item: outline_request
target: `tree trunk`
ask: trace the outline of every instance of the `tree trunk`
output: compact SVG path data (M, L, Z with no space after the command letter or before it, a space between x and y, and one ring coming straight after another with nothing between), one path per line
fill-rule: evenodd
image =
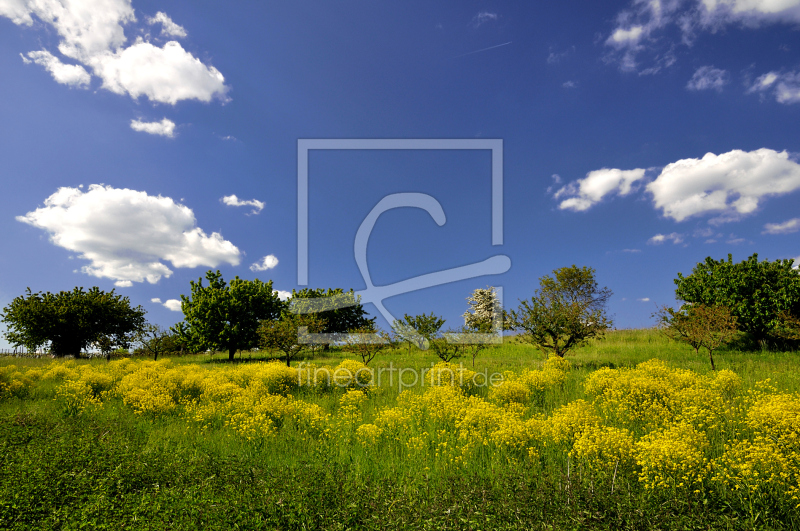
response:
M290 358L289 353L286 353L286 361L287 367L290 367Z
M230 350L229 348L229 361L233 361L235 356L236 350L235 348L231 348Z
M715 365L713 357L713 353L709 348L709 354L712 370L713 371L715 371Z

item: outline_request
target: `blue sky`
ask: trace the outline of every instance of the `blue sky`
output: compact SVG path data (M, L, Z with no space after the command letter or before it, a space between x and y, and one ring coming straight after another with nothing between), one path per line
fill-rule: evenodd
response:
M352 250L356 231L370 210L386 195L410 191L434 196L448 217L441 228L422 210L409 208L383 213L369 239L368 262L374 282L380 285L505 255L512 261L510 271L400 295L384 301L392 314L435 312L456 328L473 288L502 285L507 308L532 295L542 275L571 264L595 267L599 283L614 290L610 306L617 328L650 326L655 304L674 304L674 278L708 256L741 260L754 253L769 259L800 257L800 119L800 0L666 0L611 2L265 2L234 4L113 0L0 1L0 176L3 186L0 228L4 243L0 305L26 291L60 291L79 286L115 289L146 309L150 320L168 326L182 318L173 301L209 269L220 269L225 277L272 279L277 290L297 289L297 141L306 138L406 138L503 139L504 245L491 243L491 156L489 151L314 151L309 158L309 286L364 289Z

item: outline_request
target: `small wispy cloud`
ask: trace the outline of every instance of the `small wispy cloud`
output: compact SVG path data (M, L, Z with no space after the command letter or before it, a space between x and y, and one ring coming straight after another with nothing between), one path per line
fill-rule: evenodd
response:
M763 234L787 234L797 232L800 228L800 218L794 218L781 223L769 223L764 226Z
M146 22L150 25L157 24L162 24L162 29L161 34L170 37L187 37L186 29L172 21L170 17L165 12L159 12L153 17L148 17Z
M659 245L664 243L670 241L674 244L678 244L683 243L684 239L683 235L675 232L668 234L657 234L649 239L647 243L651 245Z
M486 23L489 22L498 20L498 14L486 11L482 11L477 14L473 17L472 22L473 27L477 28Z
M146 122L138 120L132 120L130 126L134 131L143 132L154 135L163 136L170 138L174 138L174 133L176 124L167 118L163 118L161 121L155 122Z
M702 66L696 70L694 74L687 84L687 89L695 91L708 90L715 90L720 93L723 87L728 83L728 73L724 70L715 68L712 66Z
M638 298L637 301L642 302L649 302L650 300L650 298L646 297L644 298Z
M245 206L252 206L253 208L250 214L257 214L261 212L265 206L265 203L256 199L248 200L241 200L234 194L222 197L220 200L223 204L230 206L238 207Z

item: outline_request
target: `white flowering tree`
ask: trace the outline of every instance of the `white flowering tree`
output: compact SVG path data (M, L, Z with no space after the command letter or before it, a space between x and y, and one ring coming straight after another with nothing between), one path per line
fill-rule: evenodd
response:
M479 288L474 291L472 295L467 298L469 309L463 316L465 321L465 327L469 330L482 333L486 333L499 332L498 328L502 329L503 312L495 287L488 287L484 289Z

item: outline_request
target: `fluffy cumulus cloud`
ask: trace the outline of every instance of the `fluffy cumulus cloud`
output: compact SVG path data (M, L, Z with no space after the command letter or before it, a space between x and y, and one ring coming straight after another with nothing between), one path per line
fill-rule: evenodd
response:
M151 301L153 303L160 304L168 309L172 311L181 311L182 309L181 305L181 301L177 299L170 299L164 302L159 298L152 298Z
M698 68L688 83L687 88L694 91L707 90L714 90L721 92L723 87L728 83L728 76L727 71L708 66Z
M169 277L173 272L164 262L170 262L174 268L215 267L222 263L240 264L241 251L218 233L207 234L197 226L195 216L190 208L176 203L169 197L151 196L145 192L92 184L86 192L79 188L63 187L46 199L43 206L15 219L48 232L52 243L79 254L80 258L90 262L81 269L85 273L96 277L114 279L119 287L131 286L133 282L158 282L161 277Z
M585 211L600 201L605 197L613 194L618 195L628 195L633 189L634 184L645 176L645 169L624 170L604 168L590 172L584 178L562 187L553 195L557 199L562 199L559 205L559 209L566 209L576 211Z
M288 300L291 296L291 292L280 290L275 290L275 293L277 293L280 300L284 301Z
M748 90L749 93L753 93L772 94L779 103L787 104L800 103L800 71L782 73L778 72L769 72L758 77Z
M766 234L787 234L797 232L800 228L800 218L794 218L781 223L770 223L765 225L763 233Z
M709 153L700 159L683 159L667 165L656 179L647 185L647 191L652 194L654 205L666 216L678 221L682 221L692 216L713 213L719 214L717 222L733 221L755 211L763 200L770 196L784 194L800 189L800 164L790 159L788 153L764 148L749 152L735 150L718 155Z
M224 204L230 206L238 207L243 206L249 206L254 207L250 214L257 214L261 212L265 206L264 202L255 199L249 200L241 200L234 194L233 195L221 197L220 201Z
M23 61L27 64L34 63L44 67L51 75L56 82L76 87L87 88L91 81L91 76L82 66L62 63L59 59L46 50L40 51L33 51L26 54L21 54Z
M267 255L259 261L255 263L250 266L251 271L264 271L275 268L279 262L277 258L273 255Z
M175 37L182 38L187 36L186 29L177 24L164 12L158 12L156 15L147 19L147 23L151 25L156 24L160 24L162 28L161 30L161 34L168 37Z
M133 130L154 135L165 136L170 138L174 137L174 132L176 124L167 118L165 118L160 121L154 122L146 122L138 120L132 120L130 126Z
M177 299L170 299L163 303L164 307L172 311L178 312L182 311L181 301Z
M684 239L683 235L675 232L668 234L657 234L649 239L647 243L651 245L659 245L666 242L671 242L674 244L678 244L683 243Z
M139 38L128 46L124 28L136 22L131 0L0 0L0 15L9 18L18 25L34 26L36 20L53 28L60 38L58 50L64 57L80 62L101 79L103 88L119 94L126 94L135 99L144 96L155 102L173 104L181 100L194 99L207 102L216 97L225 100L227 89L222 74L214 67L203 63L188 52L177 41L168 41L161 48ZM49 51L41 51L51 55L33 57L28 53L28 59L43 65L61 84L70 79L72 84L88 85L88 72L82 66L65 64ZM149 21L162 24L162 34L169 36L185 36L185 30L174 22L164 13L159 12Z
M773 23L800 23L800 0L632 0L630 6L617 15L615 24L605 42L610 51L608 60L617 63L622 70L637 70L641 73L653 73L675 62L673 50L676 44L668 36L669 28L674 27L679 31L682 44L691 45L698 32L719 30L728 25L734 24L745 27L752 27ZM641 55L646 55L649 66L642 68Z

